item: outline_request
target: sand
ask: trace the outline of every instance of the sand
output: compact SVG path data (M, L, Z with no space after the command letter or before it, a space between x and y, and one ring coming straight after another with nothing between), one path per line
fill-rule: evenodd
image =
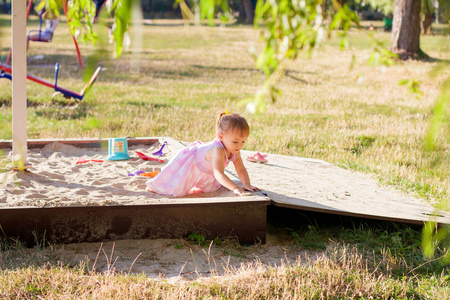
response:
M84 243L53 246L54 255L67 264L76 265L82 263L86 265L88 269L100 272L121 272L135 274L143 273L149 277L163 279L172 282L191 280L212 276L218 276L231 275L242 267L246 267L250 265L259 265L276 267L289 263L293 263L299 260L306 263L322 256L319 251L305 251L296 246L287 238L276 235L268 234L266 245L241 246L233 240L221 241L219 245L200 245L180 239L132 240L124 240L102 243Z
M129 147L129 155L133 157L127 160L111 161L106 159L107 155L107 149L95 148L81 148L56 142L47 145L41 149L32 149L28 151L28 163L32 165L29 172L12 172L11 149L4 149L3 163L8 171L0 174L0 187L2 191L0 195L0 207L34 206L40 207L94 205L120 205L157 203L173 197L169 197L147 192L145 182L150 178L139 176L127 176L133 172L139 170L151 172L160 170L164 164L153 161L145 161L138 157L134 151L138 151L150 156L154 152L160 148L158 143L152 146L137 146ZM234 197L233 193L224 188L212 193L188 196L191 197ZM170 145L164 148L165 155L163 159L167 162L177 152ZM92 161L80 164L75 163L80 159ZM104 162L97 162L91 160L102 160Z

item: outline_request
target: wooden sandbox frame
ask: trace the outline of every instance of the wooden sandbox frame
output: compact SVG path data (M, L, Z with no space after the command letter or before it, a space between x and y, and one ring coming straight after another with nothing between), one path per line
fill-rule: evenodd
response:
M208 239L233 236L242 244L266 243L266 221L267 207L271 202L270 198L259 196L243 197L186 198L168 199L161 203L140 205L82 206L56 207L6 207L0 208L0 225L4 236L17 239L28 245L36 244L43 240L53 243L68 243L97 242L126 239L184 238L195 232L203 235ZM56 142L83 148L102 148L107 149L108 139L64 139L60 140L27 140L28 149L42 148L51 143ZM148 146L158 142L160 138L127 138L129 146L143 145ZM12 148L12 141L0 141L0 149ZM181 146L179 142L168 137L163 137L169 144Z

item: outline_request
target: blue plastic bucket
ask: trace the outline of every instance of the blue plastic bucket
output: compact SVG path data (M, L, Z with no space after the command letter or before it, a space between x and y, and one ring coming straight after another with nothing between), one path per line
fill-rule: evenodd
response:
M127 139L125 138L110 138L108 142L108 155L107 159L110 160L124 160L132 158L128 155L128 146Z

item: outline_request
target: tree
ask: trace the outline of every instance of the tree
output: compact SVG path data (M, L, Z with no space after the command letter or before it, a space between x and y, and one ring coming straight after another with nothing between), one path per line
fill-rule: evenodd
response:
M444 23L445 23L449 24L449 28L450 28L450 24L448 23L450 20L450 1L446 0L436 0L434 3L434 7L436 10L436 17L437 21L441 21Z
M254 18L254 9L251 0L241 0L239 12L239 20L240 22L249 24L253 24Z
M427 55L420 50L420 18L421 0L395 0L391 44L391 51L399 55L399 58L404 59L422 57Z
M432 15L433 9L432 4L432 0L422 0L422 5L421 10L423 15L421 21L421 33L424 34L431 34Z

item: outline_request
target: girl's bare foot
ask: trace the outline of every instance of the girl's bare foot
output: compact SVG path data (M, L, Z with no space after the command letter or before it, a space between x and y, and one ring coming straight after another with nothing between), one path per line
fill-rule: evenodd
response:
M201 194L202 192L202 190L196 187L195 187L191 189L189 193L190 194Z

